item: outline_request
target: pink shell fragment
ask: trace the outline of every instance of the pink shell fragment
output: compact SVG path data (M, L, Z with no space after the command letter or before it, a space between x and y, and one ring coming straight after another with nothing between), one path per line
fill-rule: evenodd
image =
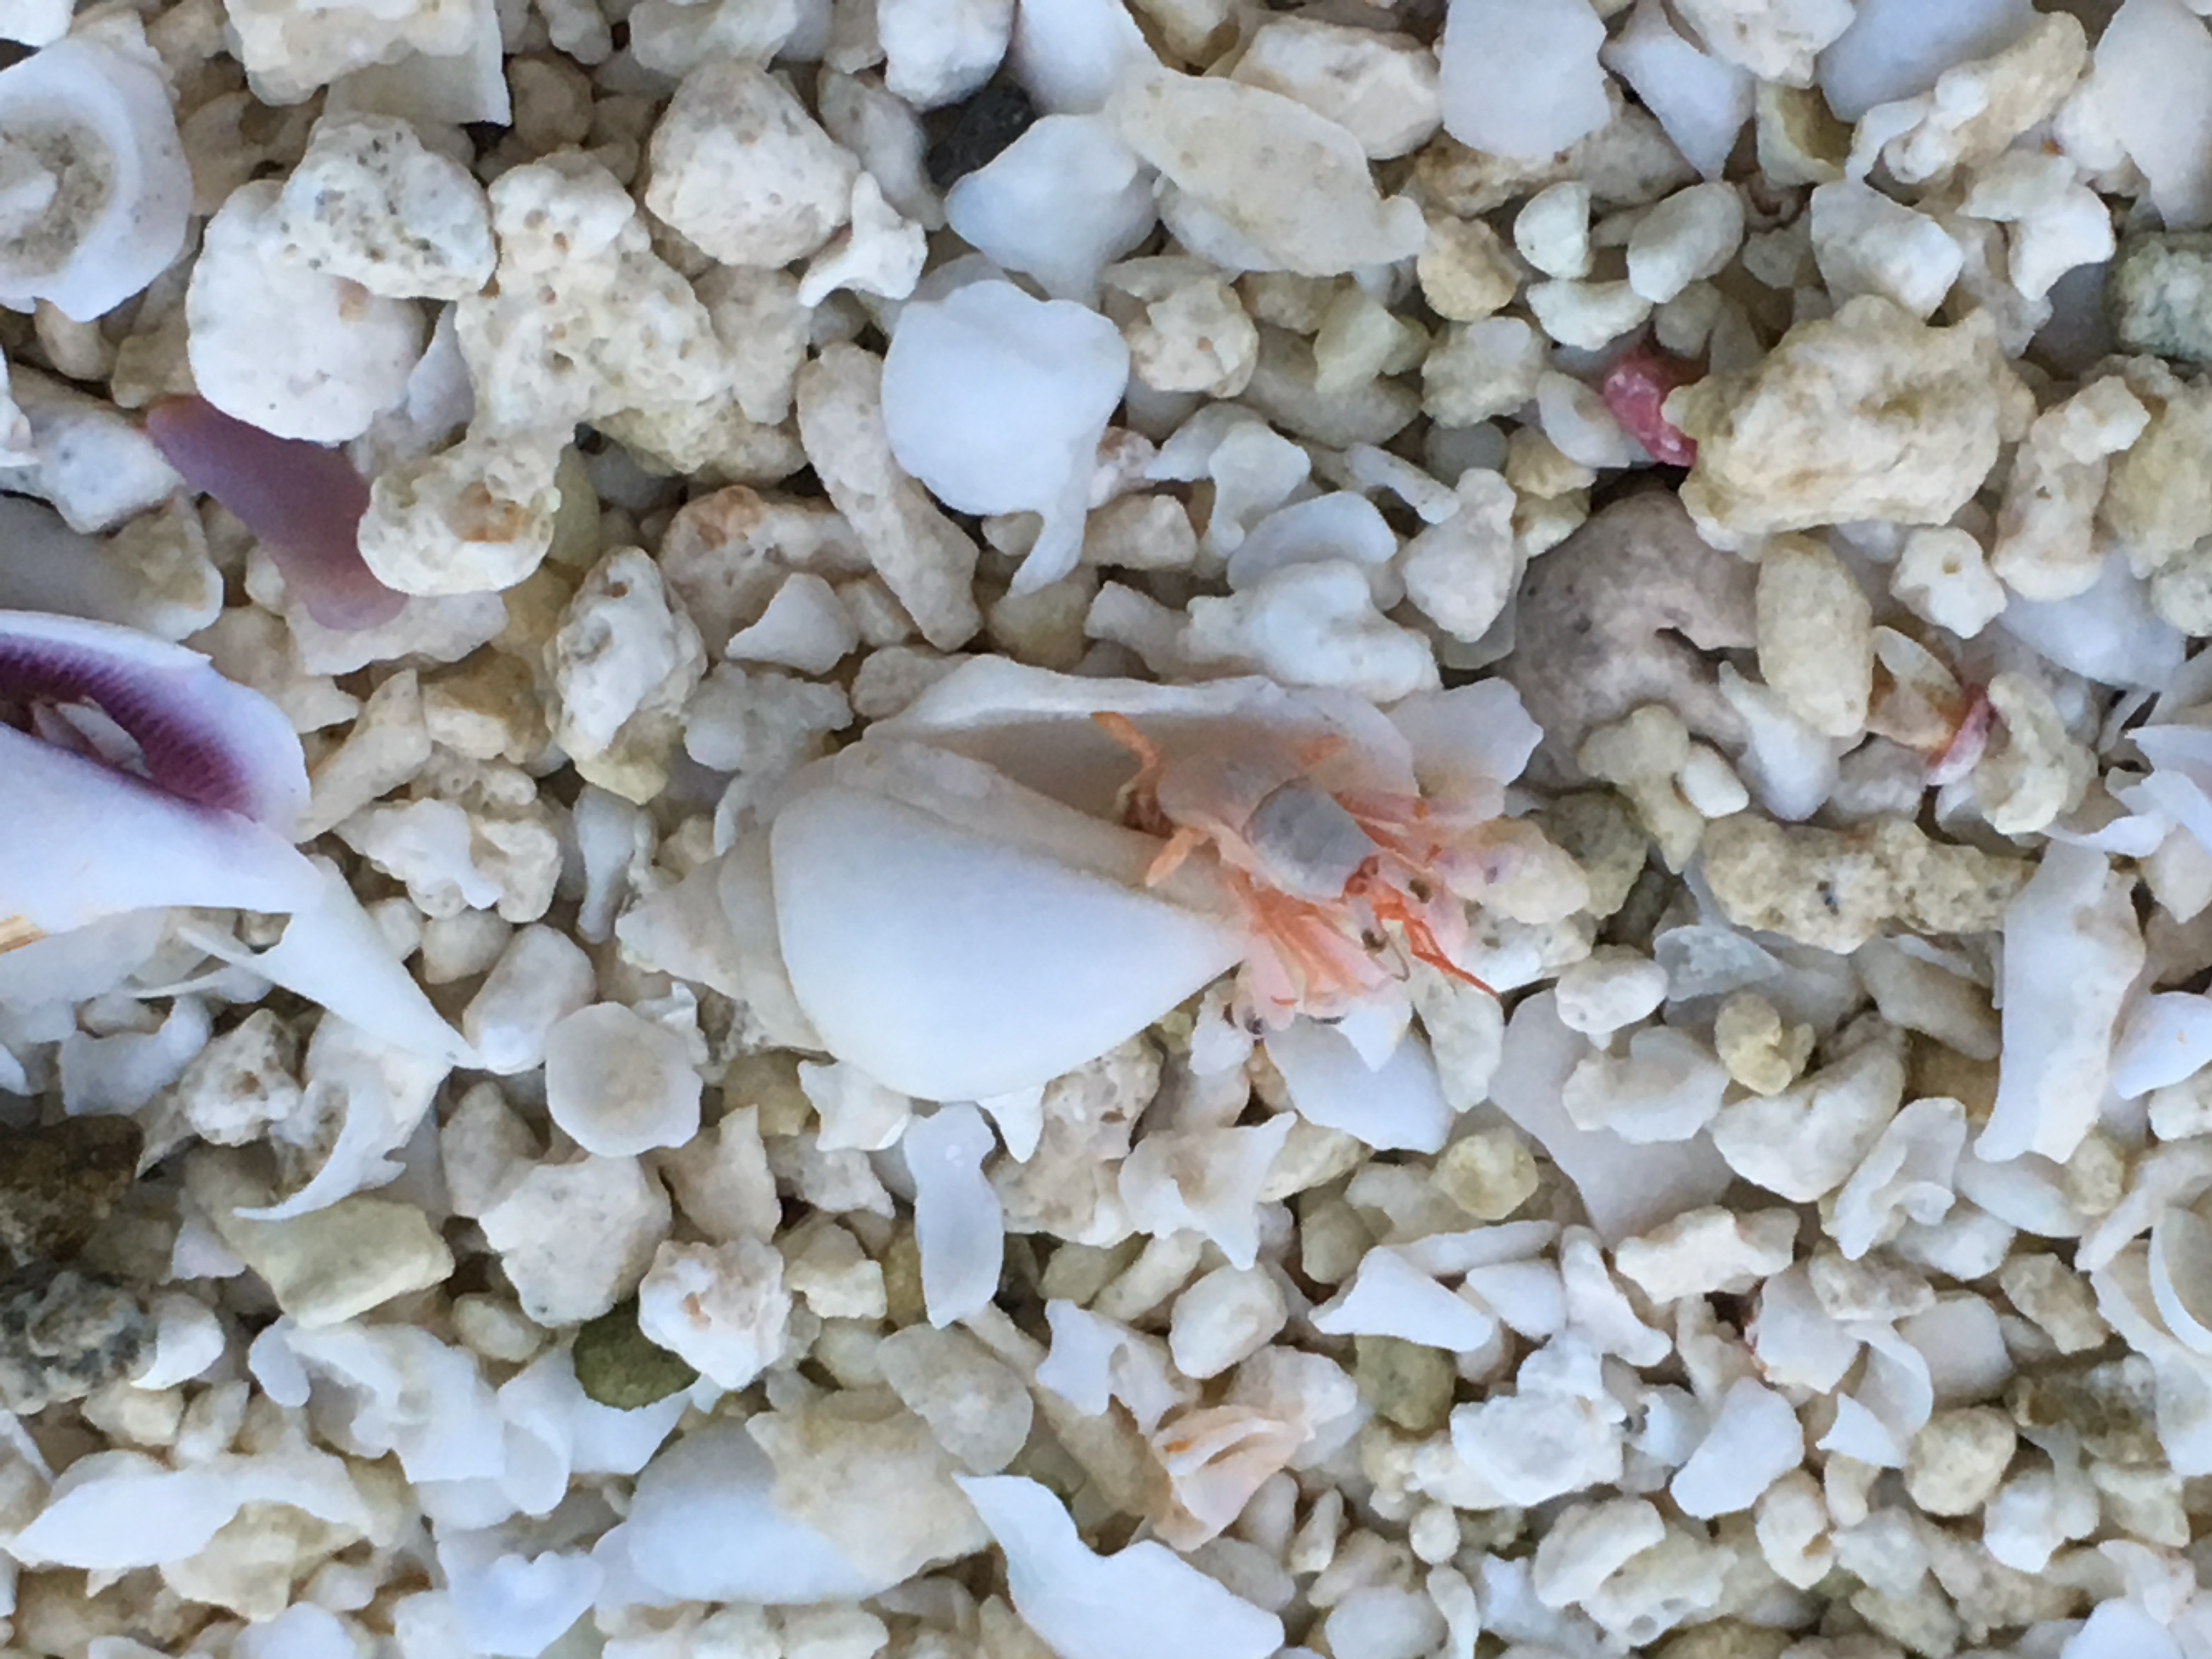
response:
M1702 377L1695 364L1645 346L1628 352L1609 368L1600 388L1601 399L1620 425L1641 443L1656 461L1667 465L1688 466L1695 463L1698 445L1665 416L1662 407L1670 392Z
M275 559L287 583L317 623L333 629L351 632L390 621L404 607L407 597L379 581L358 551L357 527L369 504L369 488L341 451L304 441L279 437L225 414L198 397L162 398L147 410L147 432L168 461L191 486L212 495L247 526Z

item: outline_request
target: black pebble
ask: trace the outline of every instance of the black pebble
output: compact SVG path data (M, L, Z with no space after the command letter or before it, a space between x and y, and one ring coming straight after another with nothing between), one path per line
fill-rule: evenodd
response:
M994 84L984 88L960 106L945 112L953 118L926 154L925 165L932 180L940 191L947 190L962 177L988 164L1024 132L1036 118L1036 111L1025 93L1014 85Z

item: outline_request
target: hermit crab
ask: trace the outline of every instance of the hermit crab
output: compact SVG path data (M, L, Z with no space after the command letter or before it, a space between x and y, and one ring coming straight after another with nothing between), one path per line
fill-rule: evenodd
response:
M1528 851L1504 796L1539 736L1510 687L1494 682L1407 699L1385 713L1357 696L1240 678L1184 687L1060 675L994 658L965 665L858 742L799 772L755 840L732 848L719 881L737 945L759 969L767 954L795 1025L782 1035L848 1060L887 1085L924 1099L981 1100L1032 1089L1103 1054L1232 970L1237 1017L1255 1034L1343 1018L1380 1002L1400 1011L1377 1064L1404 1029L1407 977L1420 963L1470 988L1480 983L1462 963L1468 900L1486 895Z

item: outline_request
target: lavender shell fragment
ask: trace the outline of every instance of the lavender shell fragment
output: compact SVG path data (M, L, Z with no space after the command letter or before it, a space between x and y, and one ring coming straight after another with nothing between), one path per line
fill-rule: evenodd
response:
M213 496L247 526L275 559L287 583L317 623L333 629L350 631L374 627L398 616L407 597L377 580L358 550L357 527L369 504L369 488L340 449L275 435L224 413L198 396L161 399L147 411L147 430L163 454L191 486Z

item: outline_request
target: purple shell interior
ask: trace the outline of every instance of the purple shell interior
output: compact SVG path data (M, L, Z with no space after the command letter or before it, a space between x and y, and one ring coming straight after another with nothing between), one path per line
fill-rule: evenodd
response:
M161 790L198 804L258 818L266 816L267 805L253 769L215 726L195 718L191 699L179 683L190 671L114 662L58 641L0 635L0 702L93 702L138 744L149 780Z
M312 617L327 629L351 631L375 626L397 616L406 598L376 578L358 550L357 527L369 504L369 488L341 450L275 435L228 416L197 396L162 398L146 411L148 434L188 484L213 496L253 531Z

